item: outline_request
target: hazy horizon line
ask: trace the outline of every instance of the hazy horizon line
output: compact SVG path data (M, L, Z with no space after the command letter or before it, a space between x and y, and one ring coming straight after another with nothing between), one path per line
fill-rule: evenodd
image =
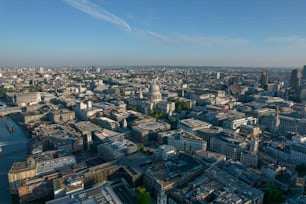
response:
M274 69L278 69L276 68L285 69L296 69L296 68L300 69L296 66L275 66L265 65L261 66L247 65L182 65L176 64L172 65L158 64L124 64L112 65L94 64L74 65L66 65L62 64L64 65L17 65L19 66L12 65L6 66L1 65L0 68L36 68L40 67L49 68L87 68L91 67L106 68L111 68L111 67L116 68L120 68L147 67L159 67L159 68L163 67L167 68L167 67L171 68L178 67L188 67L201 68L199 67L208 68L258 68L265 69L263 68ZM301 65L300 68L302 70L305 65Z

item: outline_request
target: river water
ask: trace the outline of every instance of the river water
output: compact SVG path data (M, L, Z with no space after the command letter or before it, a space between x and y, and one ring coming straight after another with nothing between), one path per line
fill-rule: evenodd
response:
M17 126L15 122L10 119L0 120L0 145L7 142L7 146L2 146L2 156L0 156L0 204L6 204L13 203L10 193L7 174L13 163L18 161L22 161L26 159L27 145L27 139L25 134L22 129ZM13 133L9 133L6 127L6 121L16 129Z

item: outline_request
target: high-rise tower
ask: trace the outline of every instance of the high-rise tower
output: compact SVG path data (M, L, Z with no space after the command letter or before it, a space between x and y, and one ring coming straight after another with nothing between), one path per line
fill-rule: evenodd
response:
M262 88L266 89L266 87L268 83L268 71L266 70L262 70L261 73L261 78L260 83Z
M302 81L306 81L306 65L304 65L302 73Z
M298 93L301 85L302 74L302 70L300 69L295 69L291 71L290 85L291 89L296 93Z

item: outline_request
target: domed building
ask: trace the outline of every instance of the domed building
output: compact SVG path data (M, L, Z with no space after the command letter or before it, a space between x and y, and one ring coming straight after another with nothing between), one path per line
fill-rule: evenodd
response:
M153 103L157 103L161 101L162 101L161 92L160 93L160 88L157 84L153 84L150 86L149 93L149 100Z
M175 102L165 101L162 100L162 96L159 85L155 83L154 83L150 85L148 92L146 95L148 97L144 98L143 99L142 90L141 88L139 91L139 97L137 98L131 98L128 102L129 106L131 106L136 107L138 111L147 114L149 114L151 110L154 110L155 108L159 108L161 112L162 112L171 116L172 114L175 110Z

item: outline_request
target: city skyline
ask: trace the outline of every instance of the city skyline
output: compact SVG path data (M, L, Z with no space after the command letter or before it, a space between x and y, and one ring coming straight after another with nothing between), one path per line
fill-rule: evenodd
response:
M165 65L200 66L210 65L215 66L241 66L300 67L306 62L302 59L306 53L306 43L305 28L301 26L306 18L303 9L306 5L303 1L217 1L206 1L194 0L186 2L182 1L140 1L78 0L41 1L37 0L24 1L6 0L0 0L0 23L2 27L2 36L0 40L0 66L67 66L90 65Z

